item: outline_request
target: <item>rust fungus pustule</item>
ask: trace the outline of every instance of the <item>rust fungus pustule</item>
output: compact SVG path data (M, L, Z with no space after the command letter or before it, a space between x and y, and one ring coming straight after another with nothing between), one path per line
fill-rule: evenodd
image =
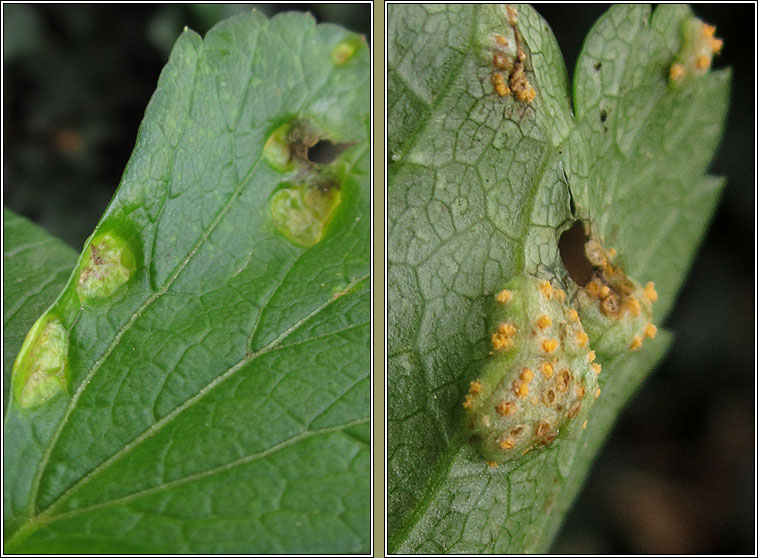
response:
M513 41L498 33L493 34L491 42L491 62L493 69L490 76L494 91L501 97L513 96L519 102L530 104L536 96L536 91L528 79L525 65L529 57L524 48L524 41L518 26L517 9L509 5L506 8L507 22L511 30Z
M617 254L615 250L606 248L597 237L591 236L586 242L584 248L585 256L593 270L589 280L583 287L578 289L574 301L593 349L604 358L611 358L623 352L638 350L642 345L645 338L651 339L657 330L652 321L652 304L657 298L657 293L651 281L644 288L635 280L627 275L615 261Z
M490 356L469 388L463 402L468 427L484 458L495 464L519 457L534 448L549 445L568 421L585 415L594 400L585 390L595 391L597 376L591 366L589 351L581 321L569 319L570 314L565 292L548 281L521 274L493 296L493 311L490 317Z
M705 75L710 69L714 55L719 55L723 47L723 40L714 36L716 28L693 16L689 16L682 21L680 34L681 40L681 46L669 68L668 75L669 81L672 86L678 87L698 77Z

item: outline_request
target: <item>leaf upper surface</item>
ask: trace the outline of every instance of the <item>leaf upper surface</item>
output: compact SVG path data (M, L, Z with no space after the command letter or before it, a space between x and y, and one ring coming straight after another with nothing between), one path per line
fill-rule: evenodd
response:
M9 210L3 209L4 252L3 257L4 274L3 293L3 349L3 411L7 409L11 372L14 360L23 342L25 336L37 317L53 302L66 282L76 261L76 254L74 250L39 227Z
M98 548L104 551L212 553L279 552L359 552L368 550L370 530L369 319L369 60L365 42L335 25L317 25L309 15L288 13L270 19L254 12L226 19L202 38L188 30L177 41L146 112L133 153L116 194L95 232L115 231L128 244L137 266L123 287L104 300L78 301L74 277L55 306L69 330L69 392L33 409L11 408L6 421L6 479L13 478L13 489L6 492L6 550L29 552ZM273 227L267 201L281 183L308 179L328 176L342 196L320 242L306 249L291 242ZM350 146L328 166L303 161L292 170L280 170L263 160L263 147L271 133L285 122L306 121L320 138ZM354 56L333 58L333 48L347 39L355 48Z

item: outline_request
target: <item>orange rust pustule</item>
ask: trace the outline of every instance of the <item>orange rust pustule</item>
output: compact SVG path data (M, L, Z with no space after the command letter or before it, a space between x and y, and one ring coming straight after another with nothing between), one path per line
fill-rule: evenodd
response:
M511 43L501 34L494 34L495 44L492 56L492 64L495 69L491 75L491 80L496 93L502 98L512 94L517 101L530 104L536 96L536 91L527 77L525 64L528 58L523 45L523 38L518 28L518 20L516 10L510 6L506 7L508 24L512 29L516 50L514 57L507 50Z
M613 318L620 318L628 313L634 317L639 316L641 309L641 303L638 289L621 268L613 263L616 253L614 249L605 249L600 242L594 239L589 239L585 245L585 254L587 259L593 267L594 271L590 280L584 287L584 291L589 298L596 300L598 309L606 316ZM657 293L651 281L641 292L646 301L653 302L657 299Z
M488 357L481 367L477 366L477 376L467 387L468 393L463 401L467 426L473 434L471 439L486 460L496 463L518 458L526 452L548 444L561 433L573 435L569 421L577 421L575 429L587 414L598 377L592 370L589 341L576 312L571 312L566 292L545 278L523 274L513 278L500 289L494 291L492 312L488 320L488 333L497 343L488 347ZM508 349L498 350L498 346L507 339ZM545 422L538 435L536 428L539 422ZM576 405L577 400L585 400L584 404Z

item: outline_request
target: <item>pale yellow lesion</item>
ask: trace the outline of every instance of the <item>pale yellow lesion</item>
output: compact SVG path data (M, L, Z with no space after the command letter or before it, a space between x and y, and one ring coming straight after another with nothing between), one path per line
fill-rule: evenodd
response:
M332 61L336 66L340 66L352 59L364 41L360 36L354 35L339 41L332 50L331 55Z
M77 293L82 301L106 298L112 295L124 284L129 280L136 268L136 262L129 244L114 232L107 232L96 235L85 248L84 255L80 264L77 285Z
M262 154L265 161L274 169L281 172L287 172L294 168L288 137L292 124L290 121L273 130L267 139L264 145Z
M35 407L45 402L66 389L68 381L67 355L68 351L68 333L56 315L49 313L39 318L30 330L15 361L12 373L12 390L16 403L23 408Z
M296 185L292 184L277 190L270 199L269 206L275 228L289 240L298 245L306 247L314 245L321 241L341 199L341 193L337 187L321 188L308 185Z

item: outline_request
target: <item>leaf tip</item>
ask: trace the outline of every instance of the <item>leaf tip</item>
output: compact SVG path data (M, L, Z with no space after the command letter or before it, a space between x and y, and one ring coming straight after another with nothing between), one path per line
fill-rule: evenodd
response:
M723 39L715 37L716 27L706 23L694 16L689 16L682 21L681 28L681 46L669 70L669 83L677 87L695 78L705 75L710 70L713 56L721 53L724 44Z

